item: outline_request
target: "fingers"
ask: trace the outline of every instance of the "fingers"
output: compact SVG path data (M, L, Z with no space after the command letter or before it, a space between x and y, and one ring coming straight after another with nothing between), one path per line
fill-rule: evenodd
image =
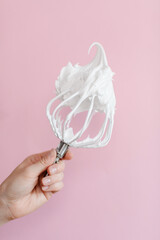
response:
M47 171L49 175L51 175L55 173L60 173L58 172L64 171L65 165L64 159L65 160L71 160L73 156L73 155L70 150L68 150L63 159L58 161L58 163L54 164L53 164L47 168Z
M54 192L58 191L63 188L64 185L63 182L64 175L65 163L63 160L61 160L56 164L54 164L48 167L47 171L49 175L45 177L41 178L40 182L42 190L46 192Z
M65 162L62 160L61 160L57 163L52 165L47 168L47 171L49 175L52 175L56 173L60 173L60 172L64 171L65 167Z
M25 170L25 172L28 177L37 177L43 172L47 169L47 167L54 163L56 157L56 153L55 149L52 149L49 151L37 154L32 155L30 156L22 162L23 163L18 166L22 168L23 168L23 174Z
M59 182L58 182L48 186L43 186L42 189L43 191L50 192L55 192L60 190L64 187L64 183L61 181Z
M64 160L68 160L72 159L73 156L70 150L68 150L63 159L63 160L59 160L59 162L51 165L47 168L48 176L43 177L40 179L40 183L42 191L47 192L54 192L58 191L63 188L64 184L63 185L64 172L63 174L65 167L65 162Z
M41 183L43 186L49 186L57 182L61 182L62 181L64 177L64 173L62 172L49 176L42 178Z
M69 149L63 158L63 159L67 160L71 160L73 156L73 155L70 150Z

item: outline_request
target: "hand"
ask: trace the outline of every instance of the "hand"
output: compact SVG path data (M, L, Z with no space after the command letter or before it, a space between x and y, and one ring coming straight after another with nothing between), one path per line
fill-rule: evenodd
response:
M62 181L65 173L63 173L65 165L64 160L60 160L57 164L53 164L55 160L56 156L56 152L53 148L52 150L45 152L37 154L32 155L26 158L21 164L17 166L14 170L8 177L0 186L0 225L10 220L24 216L30 213L38 208L46 202L51 198L52 194L60 190L64 186ZM72 152L68 151L63 159L71 159L72 157L71 153ZM49 175L45 177L45 171L46 169Z

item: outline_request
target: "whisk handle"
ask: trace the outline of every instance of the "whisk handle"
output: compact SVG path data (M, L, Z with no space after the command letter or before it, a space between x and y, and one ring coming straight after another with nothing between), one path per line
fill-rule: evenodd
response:
M56 153L57 153L55 162L53 163L58 163L59 160L63 158L67 151L69 147L69 145L62 141L60 141L60 143L58 147L56 149ZM45 176L48 176L48 174L46 170Z
M67 151L69 147L69 145L62 141L61 141L59 145L56 149L57 154L55 162L56 163L60 160L58 159L62 159Z

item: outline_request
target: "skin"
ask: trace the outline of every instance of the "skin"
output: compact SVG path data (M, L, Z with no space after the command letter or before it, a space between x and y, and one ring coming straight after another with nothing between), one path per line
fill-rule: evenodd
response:
M52 195L62 189L64 185L63 182L65 164L65 160L69 160L73 157L70 151L66 153L65 157L56 164L53 164L55 160L56 156L56 152L53 148L49 151L32 155L28 157L20 164L16 167L13 171L4 181L0 186L0 225L1 225L9 221L26 215L32 212L48 201ZM48 176L45 176L47 170Z

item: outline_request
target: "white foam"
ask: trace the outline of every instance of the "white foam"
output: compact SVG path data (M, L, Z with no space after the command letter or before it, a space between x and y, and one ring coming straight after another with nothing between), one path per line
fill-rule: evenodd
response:
M113 126L115 109L116 101L112 81L114 74L108 64L104 49L100 43L94 42L90 47L88 53L90 53L91 48L96 45L97 49L96 55L90 63L81 67L79 64L72 65L71 61L65 66L62 69L55 83L57 97L50 101L47 107L47 115L50 121L52 128L56 135L58 137L65 142L74 147L100 147L104 146L109 142L111 135ZM87 128L95 112L104 112L106 116L104 122L100 131L96 137L92 138L88 137L88 138L82 141L77 141L82 135ZM89 111L85 121L84 125L80 131L74 135L73 130L69 125L70 122L73 116L84 111ZM68 115L65 120L61 120L59 113L62 107L67 106L71 107L71 111ZM51 115L50 109L53 102L59 98L62 102L55 109ZM107 126L106 134L104 138L105 131Z

